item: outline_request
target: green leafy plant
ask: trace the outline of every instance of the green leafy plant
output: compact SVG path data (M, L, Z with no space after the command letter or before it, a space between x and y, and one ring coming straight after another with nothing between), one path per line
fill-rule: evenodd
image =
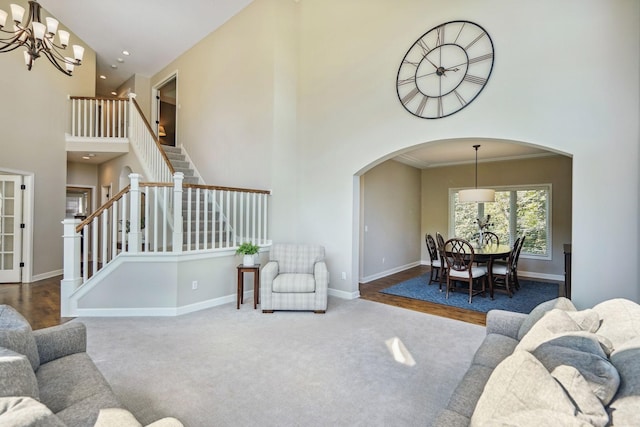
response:
M260 247L249 242L244 242L246 243L243 243L237 248L236 253L238 255L253 255L258 253L260 248L258 248Z

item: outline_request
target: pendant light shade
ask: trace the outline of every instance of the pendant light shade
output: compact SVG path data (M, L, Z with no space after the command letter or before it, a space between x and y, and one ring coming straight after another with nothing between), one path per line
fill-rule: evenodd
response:
M495 202L495 190L491 189L481 189L477 188L477 155L478 149L481 145L473 145L476 152L475 163L475 189L460 190L458 193L458 198L459 202L474 202L478 203L485 202Z

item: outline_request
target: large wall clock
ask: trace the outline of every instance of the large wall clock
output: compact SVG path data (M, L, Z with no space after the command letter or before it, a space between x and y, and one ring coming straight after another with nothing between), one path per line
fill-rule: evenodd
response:
M424 34L409 49L403 59L398 71L397 80L397 93L400 101L406 110L418 117L429 119L443 118L462 110L476 98L485 86L491 74L494 61L494 50L493 43L489 35L480 25L467 21L452 21L437 26Z

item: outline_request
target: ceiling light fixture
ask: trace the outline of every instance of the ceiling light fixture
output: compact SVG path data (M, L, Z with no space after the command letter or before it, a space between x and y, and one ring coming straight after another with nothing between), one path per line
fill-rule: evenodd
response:
M80 67L84 52L84 47L77 45L73 45L73 58L63 55L68 44L70 35L66 30L58 30L59 22L52 17L46 17L46 25L42 23L40 14L41 8L39 3L35 1L29 1L29 10L26 19L22 23L26 10L18 4L10 4L12 19L14 23L13 30L4 29L9 14L0 8L0 53L9 52L21 47L25 47L24 56L26 66L30 71L36 59L43 55L62 73L71 76L75 65ZM54 43L57 33L59 44Z
M495 190L491 189L479 189L477 182L477 171L478 153L478 149L481 145L474 145L473 147L476 153L475 156L475 189L460 190L458 193L458 198L460 202L495 202Z

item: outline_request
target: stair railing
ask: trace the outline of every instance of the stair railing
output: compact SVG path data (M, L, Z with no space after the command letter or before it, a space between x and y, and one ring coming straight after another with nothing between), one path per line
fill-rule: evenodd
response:
M73 283L72 288L77 288L119 256L125 254L175 253L234 250L241 244L248 241L263 247L271 243L268 237L268 203L269 191L226 187L183 184L183 174L179 172L173 176L173 183L140 182L141 174L129 174L130 184L83 221L72 219L64 220L64 282Z
M77 97L70 97L71 103L71 111L70 136L74 139L91 139L95 138L99 140L128 138L128 119L130 107L129 99L123 98Z

